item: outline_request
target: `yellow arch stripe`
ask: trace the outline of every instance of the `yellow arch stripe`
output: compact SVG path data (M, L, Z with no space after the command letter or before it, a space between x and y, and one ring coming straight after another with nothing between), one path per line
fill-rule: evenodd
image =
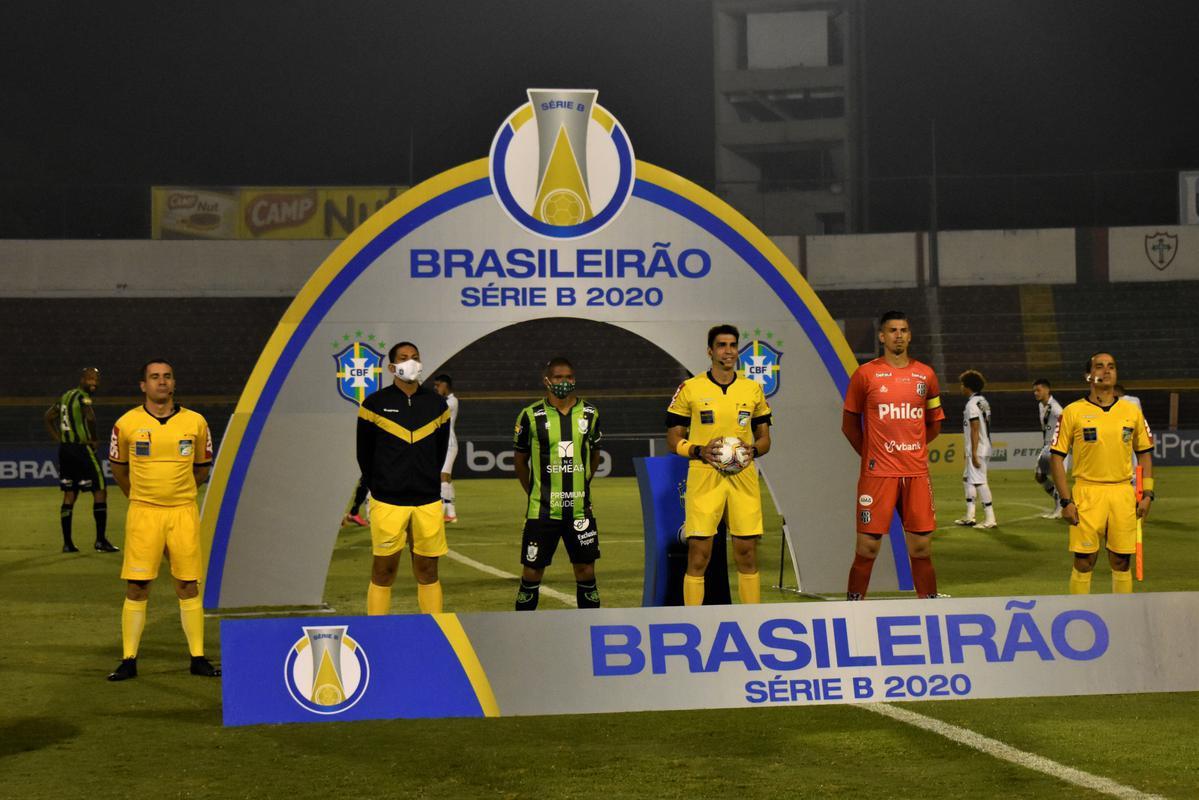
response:
M233 463L240 449L251 415L261 396L266 383L283 350L303 319L320 295L352 259L391 224L428 201L475 180L489 178L487 158L481 158L444 172L401 194L369 218L336 247L304 285L284 314L261 353L240 397L222 440L219 457L212 470L205 497L201 527L205 576L217 521L227 487Z
M796 268L770 239L734 208L696 184L669 171L639 160L635 163L637 178L675 193L703 208L727 224L762 254L795 291L804 305L808 308L832 345L847 374L851 375L859 366L843 334L819 298Z
M497 717L501 715L499 706L484 669L456 614L451 613L433 614L435 620L453 649L471 684L484 715L488 717Z

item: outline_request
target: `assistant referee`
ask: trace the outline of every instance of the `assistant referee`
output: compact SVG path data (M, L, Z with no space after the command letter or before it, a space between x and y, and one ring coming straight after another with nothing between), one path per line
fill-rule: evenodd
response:
M1071 594L1090 594L1092 575L1101 542L1105 541L1112 572L1112 593L1132 593L1130 557L1136 550L1137 518L1146 519L1154 497L1152 471L1153 436L1140 407L1116 397L1113 390L1117 380L1116 360L1109 352L1097 352L1087 360L1085 379L1090 385L1089 395L1068 405L1062 413L1050 445L1052 479L1061 498L1062 517L1069 522L1069 547L1074 557L1069 586ZM1132 455L1134 451L1143 476L1143 497L1138 503L1133 485ZM1063 460L1071 454L1074 487L1068 486Z

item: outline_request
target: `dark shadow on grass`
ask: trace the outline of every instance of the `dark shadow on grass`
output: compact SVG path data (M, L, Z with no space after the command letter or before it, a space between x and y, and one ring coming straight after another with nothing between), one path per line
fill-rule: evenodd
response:
M1144 524L1146 528L1151 529L1155 528L1187 533L1195 533L1198 527L1194 524L1188 524L1166 519L1157 519L1151 516Z
M79 727L62 719L50 717L29 717L0 725L0 758L43 749L77 737L81 731Z
M162 720L177 723L210 727L220 727L222 723L222 713L219 699L216 704L210 707L185 709L173 708L142 708L115 713L109 716L129 719Z
M1020 534L1008 533L999 528L987 533L991 538L998 543L1009 550L1026 552L1040 549L1040 544L1029 540L1026 536Z

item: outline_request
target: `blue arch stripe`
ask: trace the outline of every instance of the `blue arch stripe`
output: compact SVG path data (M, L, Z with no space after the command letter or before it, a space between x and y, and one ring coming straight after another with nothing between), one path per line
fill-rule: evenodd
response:
M842 398L847 393L849 378L831 342L809 308L796 293L794 288L774 267L766 257L726 222L692 201L657 185L639 179L634 186L633 195L673 211L693 222L710 233L739 255L771 288L797 320L816 349L828 373L833 380ZM911 591L914 585L901 523L897 512L892 519L889 538L900 590Z
M491 188L487 179L480 179L463 185L428 201L397 220L360 250L325 288L307 312L280 354L265 384L249 420L231 469L214 532L208 571L209 579L206 583L204 605L210 608L218 607L226 557L233 524L247 472L267 418L276 398L301 351L330 308L354 280L395 243L434 218L461 205L490 194Z

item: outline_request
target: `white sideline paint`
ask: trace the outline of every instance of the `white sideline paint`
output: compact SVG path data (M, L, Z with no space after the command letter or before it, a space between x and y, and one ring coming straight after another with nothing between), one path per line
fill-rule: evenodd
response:
M1145 793L1112 780L1075 769L1038 755L1021 750L973 731L901 708L883 703L858 704L857 707L937 734L990 756L1030 769L1071 784L1124 800L1166 800L1159 795Z
M475 560L453 550L449 550L446 557L487 574L506 579L515 580L520 580L520 576L500 570L491 566ZM543 585L540 590L540 594L551 597L571 607L577 607L577 600L573 597Z

